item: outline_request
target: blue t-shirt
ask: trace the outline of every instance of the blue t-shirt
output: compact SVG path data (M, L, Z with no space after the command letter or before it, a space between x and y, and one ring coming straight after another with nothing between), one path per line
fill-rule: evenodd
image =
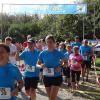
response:
M66 52L65 55L65 57L68 61L70 54L73 52Z
M3 88L1 87L6 88L10 88L12 92L15 88L15 81L17 81L22 80L22 76L19 70L16 66L9 63L3 66L0 66L0 88ZM16 100L16 97L12 97L11 99L4 99L7 100ZM0 100L1 100L1 99L0 98Z
M60 51L64 54L68 51L65 49L63 50L58 50Z
M30 49L24 50L20 55L20 57L23 61L24 59L25 67L24 77L39 77L39 70L36 66L38 58L40 52L38 50L30 51L29 50ZM30 72L26 70L26 67L27 65L31 67L34 67L35 71L34 69L34 72Z
M63 53L57 50L55 50L51 52L47 50L45 50L41 52L39 56L39 60L44 64L45 64L47 68L56 68L60 66L61 64L60 60L61 62L61 58L62 59L65 57ZM61 76L61 72L54 72L54 77Z
M92 53L92 48L89 46L80 46L80 54L83 56L89 56L90 53ZM89 59L88 58L88 60L89 60Z
M81 43L79 42L75 42L71 44L72 47L76 46L80 47L81 45Z

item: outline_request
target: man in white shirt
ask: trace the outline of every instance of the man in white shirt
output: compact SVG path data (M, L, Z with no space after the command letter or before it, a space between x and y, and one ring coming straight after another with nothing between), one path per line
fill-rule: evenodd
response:
M10 63L15 64L16 64L15 54L16 54L17 49L15 45L13 44L12 43L12 38L10 37L6 37L5 40L5 44L9 46L10 50L10 54L9 59Z

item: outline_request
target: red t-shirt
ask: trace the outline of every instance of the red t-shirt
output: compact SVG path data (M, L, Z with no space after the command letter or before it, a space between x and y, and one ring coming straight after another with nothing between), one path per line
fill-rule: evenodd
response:
M23 47L26 48L27 46L27 42L26 40L23 44Z

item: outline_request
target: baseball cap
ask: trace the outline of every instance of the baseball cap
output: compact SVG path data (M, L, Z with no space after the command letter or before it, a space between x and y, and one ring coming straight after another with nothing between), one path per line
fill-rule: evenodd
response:
M29 38L27 42L30 43L35 43L35 39L34 41L31 37L30 40Z
M79 39L79 36L75 36L75 39Z

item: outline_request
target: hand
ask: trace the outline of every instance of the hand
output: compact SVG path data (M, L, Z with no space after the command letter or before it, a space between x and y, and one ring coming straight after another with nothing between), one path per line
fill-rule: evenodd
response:
M41 65L43 69L46 68L45 64L43 64Z
M57 67L56 69L55 67L55 72L61 72L62 67L61 69L61 67Z
M18 96L18 92L19 92L17 88L13 90L11 94L13 96Z

